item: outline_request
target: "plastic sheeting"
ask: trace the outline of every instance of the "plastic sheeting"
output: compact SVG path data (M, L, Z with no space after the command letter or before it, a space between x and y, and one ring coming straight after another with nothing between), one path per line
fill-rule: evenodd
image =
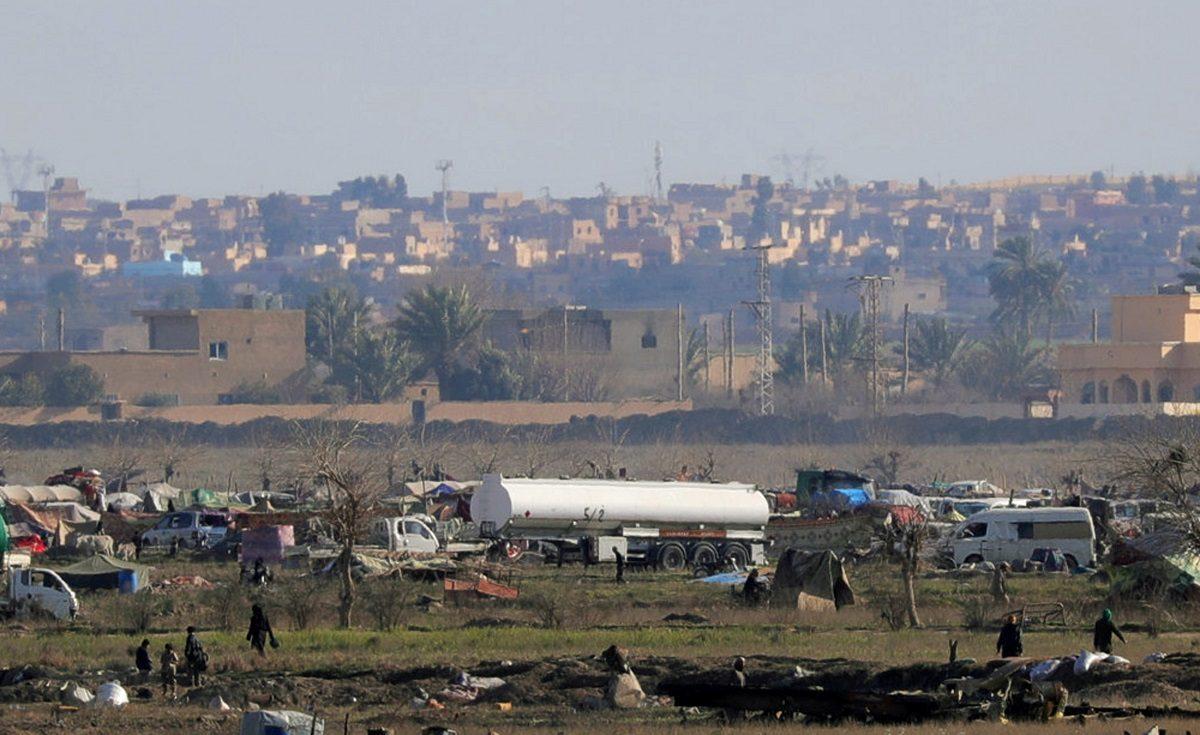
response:
M240 735L324 735L325 729L323 720L312 716L306 713L291 711L258 711L245 713L242 719Z
M118 708L123 707L129 704L129 698L127 692L118 681L112 681L102 684L98 689L95 697L92 701L92 705L98 707L109 707Z
M18 503L22 504L56 502L80 502L84 497L79 489L67 485L45 486L29 486L7 485L0 487L0 501L7 503Z

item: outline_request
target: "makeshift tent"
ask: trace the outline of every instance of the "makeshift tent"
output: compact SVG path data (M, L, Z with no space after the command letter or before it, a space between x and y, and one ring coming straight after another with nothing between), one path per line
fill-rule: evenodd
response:
M284 560L286 549L295 545L293 525L273 525L244 530L242 534L242 541L240 561L244 563L252 563L259 559L269 563L280 563Z
M242 721L240 735L324 735L325 729L323 720L308 714L294 711L257 711L244 713Z
M405 483L401 494L419 497L426 496L434 496L457 493L469 487L467 483L448 480L439 481L434 480L414 481Z
M9 485L0 487L0 501L11 504L16 503L26 504L56 502L78 502L84 497L79 489L65 485L51 486L26 486Z
M58 571L59 575L74 589L118 589L123 594L132 594L148 584L151 567L119 560L108 555L96 555Z
M893 506L905 506L919 509L923 514L929 514L929 507L927 501L923 498L903 489L884 489L877 491L877 500Z
M133 511L139 508L143 502L143 499L135 493L127 492L113 492L107 494L105 501L109 510L118 512L127 511Z
M818 602L819 607L831 605L836 609L854 604L854 596L841 561L832 551L806 552L788 547L781 556L772 580L772 603L793 607L811 606L816 601L825 601L824 605Z

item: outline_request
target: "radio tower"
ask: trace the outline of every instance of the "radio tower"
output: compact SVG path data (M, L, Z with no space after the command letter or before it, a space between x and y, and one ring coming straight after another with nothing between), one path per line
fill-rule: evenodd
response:
M878 417L879 405L882 388L880 373L880 349L882 337L879 326L880 292L883 284L894 280L889 276L871 275L864 275L851 279L859 284L860 296L864 313L869 342L869 362L866 378L867 401L872 419Z
M661 142L656 141L654 148L655 187L656 191L656 201L661 202L663 198L662 167L663 159L663 152Z
M446 159L442 159L437 161L435 168L441 172L442 213L443 223L448 225L448 207L447 203L448 187L448 172L453 166L453 161Z
M756 360L758 402L760 415L773 415L775 410L774 401L772 362L773 350L772 311L770 292L770 277L768 252L774 243L767 242L746 247L757 252L757 266L756 271L758 287L757 300L745 302L755 314L757 331L759 338L759 349Z

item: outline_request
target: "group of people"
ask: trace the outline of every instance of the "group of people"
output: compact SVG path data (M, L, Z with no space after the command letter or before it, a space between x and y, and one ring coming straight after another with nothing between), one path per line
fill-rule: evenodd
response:
M1005 658L1020 657L1023 653L1022 627L1017 615L1010 613L1001 629L996 644L996 652ZM1113 621L1113 614L1111 609L1105 609L1100 617L1093 626L1093 648L1102 653L1111 654L1113 650L1113 637L1115 636L1124 644L1125 639L1122 633Z
M188 626L182 661L173 643L166 643L159 657L159 668L163 698L177 699L179 665L184 664L192 687L203 686L205 675L209 667L209 655L197 636L195 626ZM246 639L261 658L265 656L266 647L278 648L279 644L272 630L269 619L260 604L253 604L251 612L251 617ZM151 641L144 638L135 653L135 666L138 671L140 683L148 683L154 668L150 649Z
M203 685L203 678L209 664L208 654L197 636L195 627L189 625L184 646L184 657L182 662L172 643L166 643L159 657L162 696L173 700L177 698L178 670L181 663L185 663L192 686L198 687ZM153 669L149 640L144 638L135 653L135 664L138 671L141 683L148 683Z

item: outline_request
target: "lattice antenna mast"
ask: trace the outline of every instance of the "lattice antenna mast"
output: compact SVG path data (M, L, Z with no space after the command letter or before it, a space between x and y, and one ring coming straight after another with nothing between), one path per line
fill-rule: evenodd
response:
M864 275L852 279L858 286L867 328L869 343L868 368L865 375L866 379L867 404L872 418L878 417L882 390L882 382L880 373L881 361L880 348L882 340L879 319L881 290L883 285L894 281L890 276Z
M44 164L38 168L38 172L43 178L44 214L45 240L48 242L51 236L50 207L50 190L52 178L55 172L55 168L52 165Z
M656 141L654 148L655 189L656 195L656 201L662 202L664 196L662 176L663 152L661 142Z
M773 415L775 411L772 364L773 348L772 309L770 286L769 249L774 245L770 241L746 247L757 252L757 300L744 302L754 312L759 343L759 349L756 358L756 387L760 415Z
M441 172L442 218L444 224L448 224L448 172L453 166L453 160L442 159L437 161L435 168Z

